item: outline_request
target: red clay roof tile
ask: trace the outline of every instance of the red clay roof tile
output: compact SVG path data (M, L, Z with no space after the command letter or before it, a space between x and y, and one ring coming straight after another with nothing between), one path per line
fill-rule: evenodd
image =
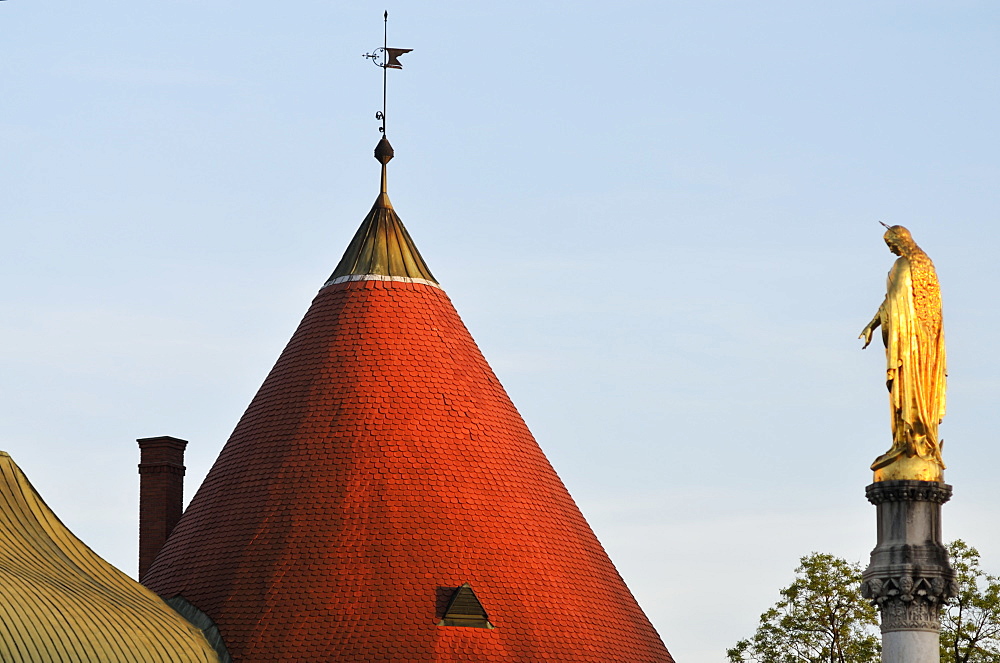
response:
M479 663L541 661L668 663L673 661L516 411L442 290L427 284L389 281L347 281L322 288L143 582L166 598L180 594L215 620L236 663L314 661L475 661ZM465 582L470 583L496 629L438 626L444 602Z

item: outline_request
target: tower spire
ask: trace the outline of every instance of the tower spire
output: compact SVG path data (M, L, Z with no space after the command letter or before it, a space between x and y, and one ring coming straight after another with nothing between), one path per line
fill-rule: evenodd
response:
M402 69L402 65L397 58L413 50L411 49L389 48L387 44L387 24L388 14L387 9L384 13L384 35L383 46L375 49L369 53L363 54L364 58L369 59L377 66L383 70L383 102L381 111L377 111L375 116L381 123L379 130L384 137L386 133L386 111L387 89L387 69Z
M371 210L362 223L326 285L354 280L363 280L372 278L418 282L438 286L436 281L392 206L387 193L387 164L394 156L394 151L386 136L385 122L386 70L403 68L397 58L413 49L387 48L387 27L384 36L384 45L363 56L383 69L383 109L375 114L382 124L378 129L382 135L374 151L374 155L381 165L380 192ZM388 14L387 10L384 15L386 26Z
M382 125L380 129L384 139L385 136L385 117L387 93L387 68L383 62L383 102L381 114ZM384 12L384 29L383 52L387 52L387 25L388 13L386 9Z
M413 50L411 49L388 48L387 43L387 26L388 14L387 10L383 13L384 25L383 46L363 55L366 59L370 60L383 71L383 100L382 109L376 112L375 116L381 123L379 130L382 136L375 150L375 157L382 164L380 196L376 204L381 204L391 209L387 194L387 173L386 164L395 156L386 134L387 69L403 69L398 57Z
M180 605L194 607L215 627L235 662L313 661L318 652L343 663L384 660L515 663L543 660L582 663L674 663L526 426L413 243L387 196L386 165L394 155L383 126L374 154L383 171L379 196L179 522L143 580L147 586ZM400 68L397 57L408 50L383 47L367 56L384 68Z

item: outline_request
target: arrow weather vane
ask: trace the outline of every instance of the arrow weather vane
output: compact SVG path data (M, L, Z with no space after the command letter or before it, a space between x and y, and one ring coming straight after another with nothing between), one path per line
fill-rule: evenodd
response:
M363 57L372 60L373 64L383 69L383 106L381 111L376 112L375 118L381 121L382 124L379 130L385 136L386 92L387 69L402 69L402 66L398 59L402 55L413 50L407 49L391 48L387 47L387 24L388 12L384 11L384 39L383 46L374 50L370 53L363 54Z

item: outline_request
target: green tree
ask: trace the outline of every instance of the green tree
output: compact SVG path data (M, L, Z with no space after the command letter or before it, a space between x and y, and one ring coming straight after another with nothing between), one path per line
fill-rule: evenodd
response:
M958 596L951 601L942 614L941 649L941 663L997 663L1000 659L1000 578L985 573L980 567L980 553L960 539L948 544L949 554L958 584Z
M876 628L878 623L876 610L860 595L861 567L829 554L813 553L801 558L793 583L780 591L781 599L771 608L761 615L758 629L752 638L739 641L727 654L730 663L878 663L880 656L880 646Z

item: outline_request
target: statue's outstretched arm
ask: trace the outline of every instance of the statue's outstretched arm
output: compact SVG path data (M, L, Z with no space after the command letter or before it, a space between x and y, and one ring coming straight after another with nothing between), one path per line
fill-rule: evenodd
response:
M863 338L865 342L862 348L863 349L867 348L871 341L872 335L875 329L879 327L881 323L881 312L882 308L881 306L873 318L865 327L859 336L859 338Z

